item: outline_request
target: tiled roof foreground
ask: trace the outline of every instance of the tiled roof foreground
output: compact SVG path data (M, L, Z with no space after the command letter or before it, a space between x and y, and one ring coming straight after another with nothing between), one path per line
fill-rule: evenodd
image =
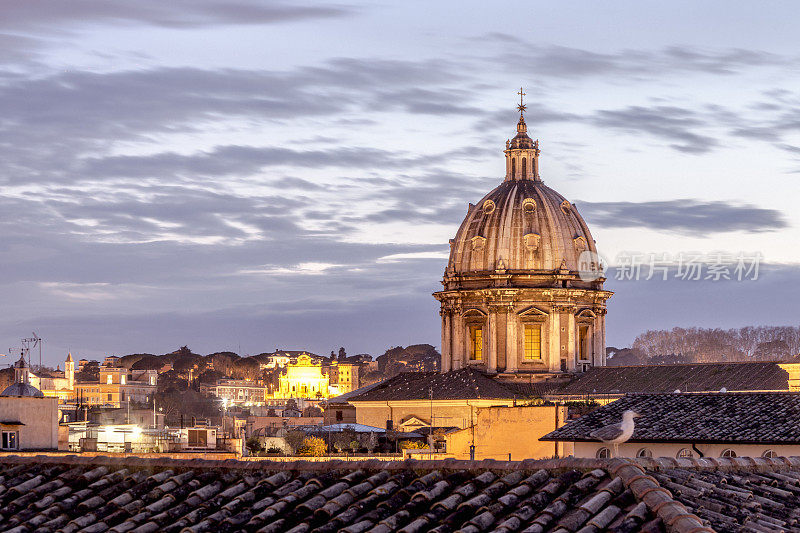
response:
M451 532L510 531L571 533L620 532L800 531L800 459L649 459L629 460L561 459L523 462L455 461L285 463L88 457L27 457L0 457L0 532L58 532L206 532L251 531L278 532Z
M748 392L744 393L702 393L632 394L602 407L547 434L541 440L598 441L589 435L595 430L621 421L623 412L629 409L639 413L640 417L636 419L634 432L629 442L671 442L761 444L800 444L800 392Z

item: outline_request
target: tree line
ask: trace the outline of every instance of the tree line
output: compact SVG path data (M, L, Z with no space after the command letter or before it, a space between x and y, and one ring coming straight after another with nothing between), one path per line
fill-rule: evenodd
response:
M629 364L650 364L708 362L753 361L783 361L793 359L800 356L800 326L749 326L735 329L703 328L674 328L670 330L651 330L641 334L635 339L630 349L621 349L609 348L610 364L614 365Z

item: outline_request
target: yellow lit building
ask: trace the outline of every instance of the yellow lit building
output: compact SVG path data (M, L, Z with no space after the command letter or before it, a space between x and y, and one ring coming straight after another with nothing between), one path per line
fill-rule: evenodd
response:
M274 393L274 398L327 398L329 394L329 377L322 372L322 364L314 363L309 355L304 353L298 356L296 363L286 365L286 374L279 376L279 389Z
M75 383L75 399L83 404L117 407L125 406L127 402L149 403L156 390L157 372L153 370L135 371L131 374L126 368L110 367L100 367L97 381Z
M29 372L29 380L32 385L40 390L45 397L54 397L59 399L59 403L64 403L71 400L74 396L74 386L75 364L70 352L68 354L65 363L65 370L62 372L57 370L53 372L41 370L35 373Z
M336 371L338 375L337 394L345 394L359 388L359 365L348 363L337 363L335 367L331 367L331 372Z

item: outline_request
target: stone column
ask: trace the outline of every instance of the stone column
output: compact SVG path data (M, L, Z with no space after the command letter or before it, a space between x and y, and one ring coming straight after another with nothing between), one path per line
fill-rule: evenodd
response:
M512 305L507 308L506 323L507 328L506 333L506 372L517 372L519 363L518 331L519 329L519 319Z
M488 317L487 321L485 345L486 349L486 365L488 373L494 373L497 369L497 313L496 309L489 307Z
M443 308L441 312L442 316L441 349L441 372L447 372L451 370L452 360L453 355L450 341L451 337L451 312L447 309Z
M566 346L567 350L567 358L568 370L572 371L576 371L576 362L577 358L576 347L576 329L575 316L572 309L567 309L567 342Z
M593 366L602 366L602 356L600 332L600 325L601 315L596 310L596 316L592 323L592 362Z
M451 321L451 329L452 333L451 346L451 369L454 370L466 366L467 357L464 320L457 311L454 311Z
M560 319L560 311L554 306L549 319L549 342L548 365L551 371L556 372L560 370L561 351L560 348L561 344Z
M599 332L601 352L600 355L602 363L601 362L602 366L606 366L606 342L605 319L606 311L607 310L603 309L599 317L600 323L600 332Z

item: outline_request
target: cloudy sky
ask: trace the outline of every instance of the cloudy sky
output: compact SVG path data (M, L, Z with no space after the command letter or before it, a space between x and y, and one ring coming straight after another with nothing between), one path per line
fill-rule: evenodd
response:
M758 279L701 280L616 280L621 270L610 269L609 345L626 345L645 329L679 326L796 325L800 260L800 93L800 6L793 2L538 2L445 2L315 3L248 0L27 0L0 0L0 352L34 330L45 339L45 360L59 362L67 349L86 357L137 352L165 353L185 344L200 353L231 349L242 354L301 347L321 354L344 345L349 353L381 353L391 345L439 342L439 316L431 293L439 288L448 246L470 203L502 181L504 140L514 134L517 87L528 92L527 123L542 145L541 168L544 181L579 206L608 262L619 267L638 254L673 259L689 253L708 258L761 254Z

